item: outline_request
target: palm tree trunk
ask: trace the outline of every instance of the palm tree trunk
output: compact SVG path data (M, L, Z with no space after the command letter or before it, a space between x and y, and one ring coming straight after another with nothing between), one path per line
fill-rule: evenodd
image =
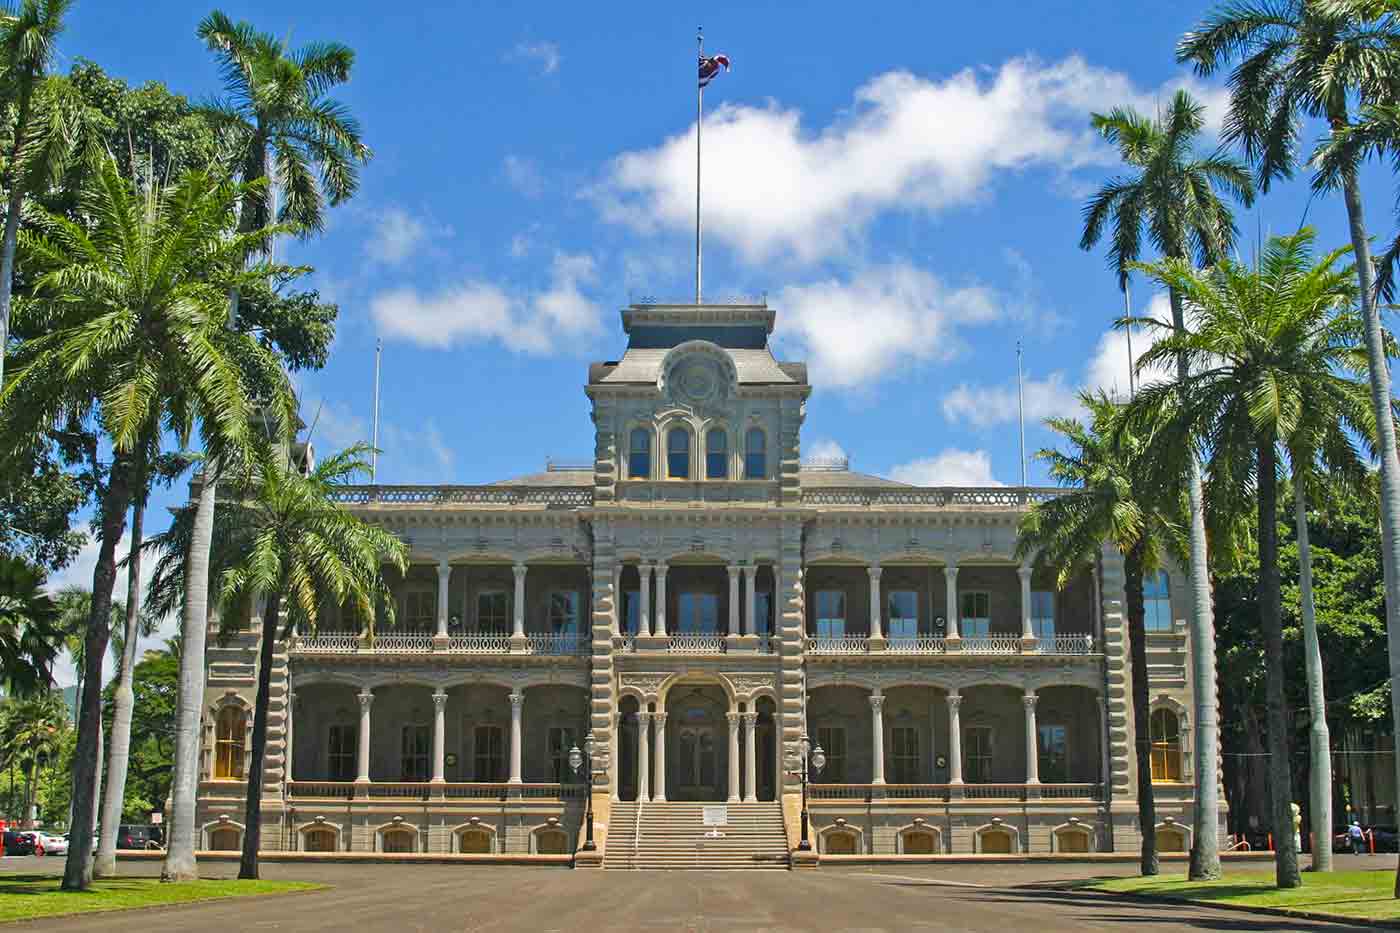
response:
M1258 546L1259 561L1258 602L1265 647L1268 745L1277 887L1292 888L1301 885L1292 811L1293 800L1290 733L1292 726L1286 699L1281 608L1281 580L1278 560L1277 517L1277 460L1274 436L1261 438L1258 448Z
M33 79L24 81L21 93L13 143L10 150L6 182L9 194L3 236L3 246L0 250L0 385L4 384L4 364L9 330L17 236L24 196L19 155L26 140L32 101Z
M133 683L136 649L139 636L140 566L140 551L143 539L144 506L139 500L133 507L128 565L128 583L123 651L118 681L114 693L114 710L107 769L107 783L100 824L102 828L99 847L94 866L94 877L112 876L116 873L116 828L121 821L129 762L129 748L134 705Z
M1312 839L1312 870L1317 871L1331 871L1333 866L1331 838L1333 818L1332 795L1332 771L1330 757L1330 735L1326 717L1326 704L1322 662L1316 622L1306 501L1303 480L1295 477L1294 491L1297 541L1299 554L1299 579L1304 641L1304 649L1311 724L1310 735L1310 808Z
M162 881L185 881L199 878L195 855L195 819L199 769L204 680L205 646L208 622L209 565L216 496L217 468L213 462L206 462L191 535L190 550L186 556L184 605L181 628L182 642L176 715L176 739L171 790L171 811L166 855L162 869Z
M118 453L114 460L101 508L100 548L94 571L90 611L84 648L83 685L77 744L73 761L71 838L77 842L69 847L62 884L62 890L87 890L92 880L92 846L83 842L92 838L96 813L95 794L100 777L99 753L101 738L101 689L102 669L110 632L111 599L116 577L116 547L125 529L126 512L131 502L131 454Z
M271 671L278 636L281 596L279 591L269 595L262 625L257 687L249 769L247 784L243 844L239 875L239 879L255 879L259 877L258 855L260 840L262 794L269 708Z
M1385 580L1387 636L1391 690L1392 732L1400 735L1400 457L1397 453L1396 431L1391 412L1391 388L1389 366L1384 349L1381 324L1373 292L1371 259L1360 192L1355 170L1343 174L1343 190L1354 254L1364 320L1370 389L1378 439L1381 528L1383 542L1382 559ZM1394 760L1396 786L1400 786L1400 754ZM1400 874L1398 870L1394 895L1400 899Z
M1190 512L1188 578L1190 597L1190 642L1192 662L1192 692L1196 757L1192 840L1188 876L1192 880L1214 880L1222 876L1219 848L1219 735L1217 701L1215 635L1209 587L1210 582L1202 480L1199 462L1193 455L1190 459L1188 475L1188 499ZM1181 295L1174 289L1169 294L1174 330L1179 336L1185 332L1184 314ZM1178 359L1178 378L1184 380L1188 374L1188 365L1184 356Z
M1128 631L1132 685L1132 703L1136 744L1138 819L1141 838L1140 872L1145 877L1159 874L1159 861L1156 844L1155 800L1151 769L1150 705L1146 648L1145 615L1143 584L1143 546L1140 541L1125 556L1124 565Z

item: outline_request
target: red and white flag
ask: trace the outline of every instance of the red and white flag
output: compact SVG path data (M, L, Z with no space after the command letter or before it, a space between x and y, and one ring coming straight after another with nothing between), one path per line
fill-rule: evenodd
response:
M699 59L699 87L703 89L723 70L728 70L730 66L730 60L726 55L721 54L708 57L702 55Z

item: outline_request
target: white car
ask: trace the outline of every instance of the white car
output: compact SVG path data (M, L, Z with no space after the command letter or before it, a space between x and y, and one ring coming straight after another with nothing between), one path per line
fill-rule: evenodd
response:
M51 855L66 855L68 848L68 840L62 836L39 833L36 848L36 854Z

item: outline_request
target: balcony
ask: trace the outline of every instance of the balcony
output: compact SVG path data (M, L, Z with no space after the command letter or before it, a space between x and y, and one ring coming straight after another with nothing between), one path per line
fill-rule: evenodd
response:
M591 648L591 637L575 633L544 633L532 632L519 639L508 634L488 633L450 635L443 639L425 633L394 633L378 634L372 637L347 633L336 633L296 636L290 647L292 653L300 655L349 655L372 656L397 655L487 655L580 656L588 654Z
M340 781L292 781L285 784L287 797L298 800L337 800L341 801L387 799L412 800L428 800L438 798L460 800L474 799L500 801L509 799L570 800L583 799L587 786L580 784L495 782L491 783L423 782L380 782L360 783Z
M1002 801L1059 800L1082 803L1102 801L1102 783L987 784L979 783L945 784L891 784L813 783L808 785L808 798L816 804L824 801L917 800L991 800Z
M883 641L883 649L872 650L872 639L866 635L820 636L807 638L806 652L815 655L864 655L869 654L924 655L962 654L983 656L995 655L1089 656L1098 653L1091 634L1061 634L1027 641L1018 635L999 634L982 637L951 638L943 636L896 636Z
M682 633L665 636L624 636L617 643L617 650L622 653L655 652L677 655L703 655L745 653L771 654L777 652L780 639L770 635L752 636L730 636L719 633L693 634Z

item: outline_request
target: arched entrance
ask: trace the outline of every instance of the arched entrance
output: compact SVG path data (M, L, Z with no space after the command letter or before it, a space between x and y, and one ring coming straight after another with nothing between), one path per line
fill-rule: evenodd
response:
M680 801L722 801L727 799L728 749L728 699L721 687L705 684L680 684L670 690L667 698L666 757L666 786L668 799Z

